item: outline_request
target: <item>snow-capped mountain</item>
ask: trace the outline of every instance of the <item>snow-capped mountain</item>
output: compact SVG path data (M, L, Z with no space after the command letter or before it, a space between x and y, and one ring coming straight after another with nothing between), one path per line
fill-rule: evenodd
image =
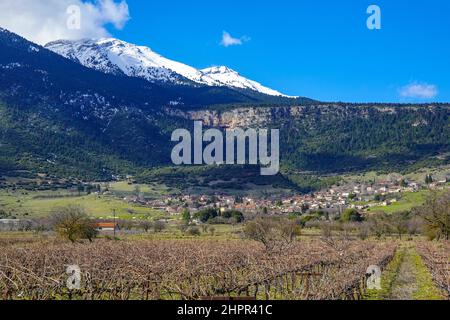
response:
M101 72L134 77L143 78L151 82L165 82L179 84L192 84L192 82L200 85L213 86L224 86L232 88L247 89L274 96L285 96L279 92L263 86L257 82L244 78L236 72L226 67L215 67L199 70L185 64L168 59L156 53L147 47L134 45L114 38L96 39L87 39L74 41L60 40L48 43L45 47L56 53L79 63L89 68L95 69Z
M248 89L269 95L278 96L284 96L281 93L272 89L265 87L259 83L242 77L239 73L225 66L218 67L214 67L208 68L201 70L202 73L225 86L244 89Z

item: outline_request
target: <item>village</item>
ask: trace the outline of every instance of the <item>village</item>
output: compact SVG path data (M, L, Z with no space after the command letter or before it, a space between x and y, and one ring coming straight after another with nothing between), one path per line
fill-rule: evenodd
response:
M221 213L232 212L238 212L249 218L259 215L276 216L317 216L331 220L338 219L348 209L355 209L361 214L366 215L378 212L395 212L401 210L409 210L422 204L432 191L438 191L450 188L450 175L446 172L433 176L429 175L414 179L407 179L400 175L389 175L383 178L379 177L366 182L344 180L339 184L311 193L290 192L283 195L250 196L237 193L227 194L223 191L218 191L207 194L194 194L184 193L157 195L140 192L140 185L133 183L133 177L129 176L122 183L135 190L121 196L113 191L110 184L89 190L82 194L75 189L70 197L58 198L76 201L85 197L90 197L91 201L115 201L116 206L125 205L129 218L123 218L123 214L116 214L114 209L108 214L105 208L105 214L98 214L95 218L98 231L105 232L114 231L117 226L116 220L127 220L138 221L142 219L147 221L148 217L139 216L136 212L149 209L156 214L156 220L165 223L171 220L180 218L187 210L193 218L199 213L213 209ZM0 219L0 230L19 230L35 224L29 216L17 217L10 215L3 215ZM203 224L199 219L191 219L194 224Z
M431 176L427 182L407 181L402 178L390 179L369 183L348 183L331 187L317 192L306 194L292 194L284 196L261 197L239 196L226 195L219 192L213 195L169 195L158 199L148 200L138 195L128 196L123 199L127 202L138 203L156 210L164 211L170 215L180 215L186 208L192 214L210 208L215 208L221 211L236 210L248 215L262 214L277 215L301 215L320 211L325 213L329 216L338 216L349 207L365 213L374 207L389 207L401 199L404 194L419 192L425 190L443 190L449 186L450 177L433 182Z

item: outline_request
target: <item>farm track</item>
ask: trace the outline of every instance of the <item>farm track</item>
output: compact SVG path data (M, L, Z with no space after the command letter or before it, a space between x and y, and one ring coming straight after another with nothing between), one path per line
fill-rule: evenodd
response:
M437 286L433 281L432 275L430 271L426 266L422 258L417 251L416 246L408 244L399 248L396 254L398 260L395 267L390 269L391 274L386 276L391 279L387 293L381 296L380 299L393 300L439 300L444 298Z
M413 260L412 255L413 248L404 248L402 253L400 265L394 281L393 286L390 293L389 300L414 300L413 295L418 289L416 270Z

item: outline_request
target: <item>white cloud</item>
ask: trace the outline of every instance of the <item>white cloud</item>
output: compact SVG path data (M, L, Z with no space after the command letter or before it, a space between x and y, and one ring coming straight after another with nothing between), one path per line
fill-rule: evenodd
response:
M129 12L126 0L114 1L116 0L7 0L0 0L0 26L22 36L31 41L41 44L45 44L51 41L62 39L96 38L110 36L105 26L110 24L119 29L121 29L129 19ZM80 29L68 28L67 22L70 17L67 11L70 6L78 6L80 14Z
M251 39L245 36L240 38L235 38L231 36L228 32L224 31L223 32L222 39L220 44L225 47L233 46L237 45L241 45L245 42L249 41Z
M435 98L438 94L438 90L437 86L424 83L419 83L415 82L407 85L399 89L400 97L409 98L430 99Z

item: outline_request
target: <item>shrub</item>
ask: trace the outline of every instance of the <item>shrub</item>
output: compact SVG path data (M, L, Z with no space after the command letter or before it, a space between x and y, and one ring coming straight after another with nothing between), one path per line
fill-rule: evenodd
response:
M73 243L80 239L87 239L91 241L97 236L97 232L94 224L83 208L79 206L71 205L58 209L52 216L53 226L55 231L62 237L72 242Z
M153 228L156 233L161 232L166 229L166 223L162 221L155 221L153 224Z
M237 222L235 223L242 223L244 220L244 216L242 212L235 210L227 210L222 213L221 216L226 219L233 219Z
M200 229L197 227L191 227L187 230L187 234L191 236L200 236L201 234Z
M341 217L341 221L344 222L360 222L364 220L362 215L355 209L346 209L343 213Z
M184 209L182 213L182 218L185 223L188 224L190 223L191 217L190 211L188 209Z
M208 209L202 210L200 211L195 214L195 218L204 223L209 222L207 221L218 216L219 215L216 209L210 208Z

